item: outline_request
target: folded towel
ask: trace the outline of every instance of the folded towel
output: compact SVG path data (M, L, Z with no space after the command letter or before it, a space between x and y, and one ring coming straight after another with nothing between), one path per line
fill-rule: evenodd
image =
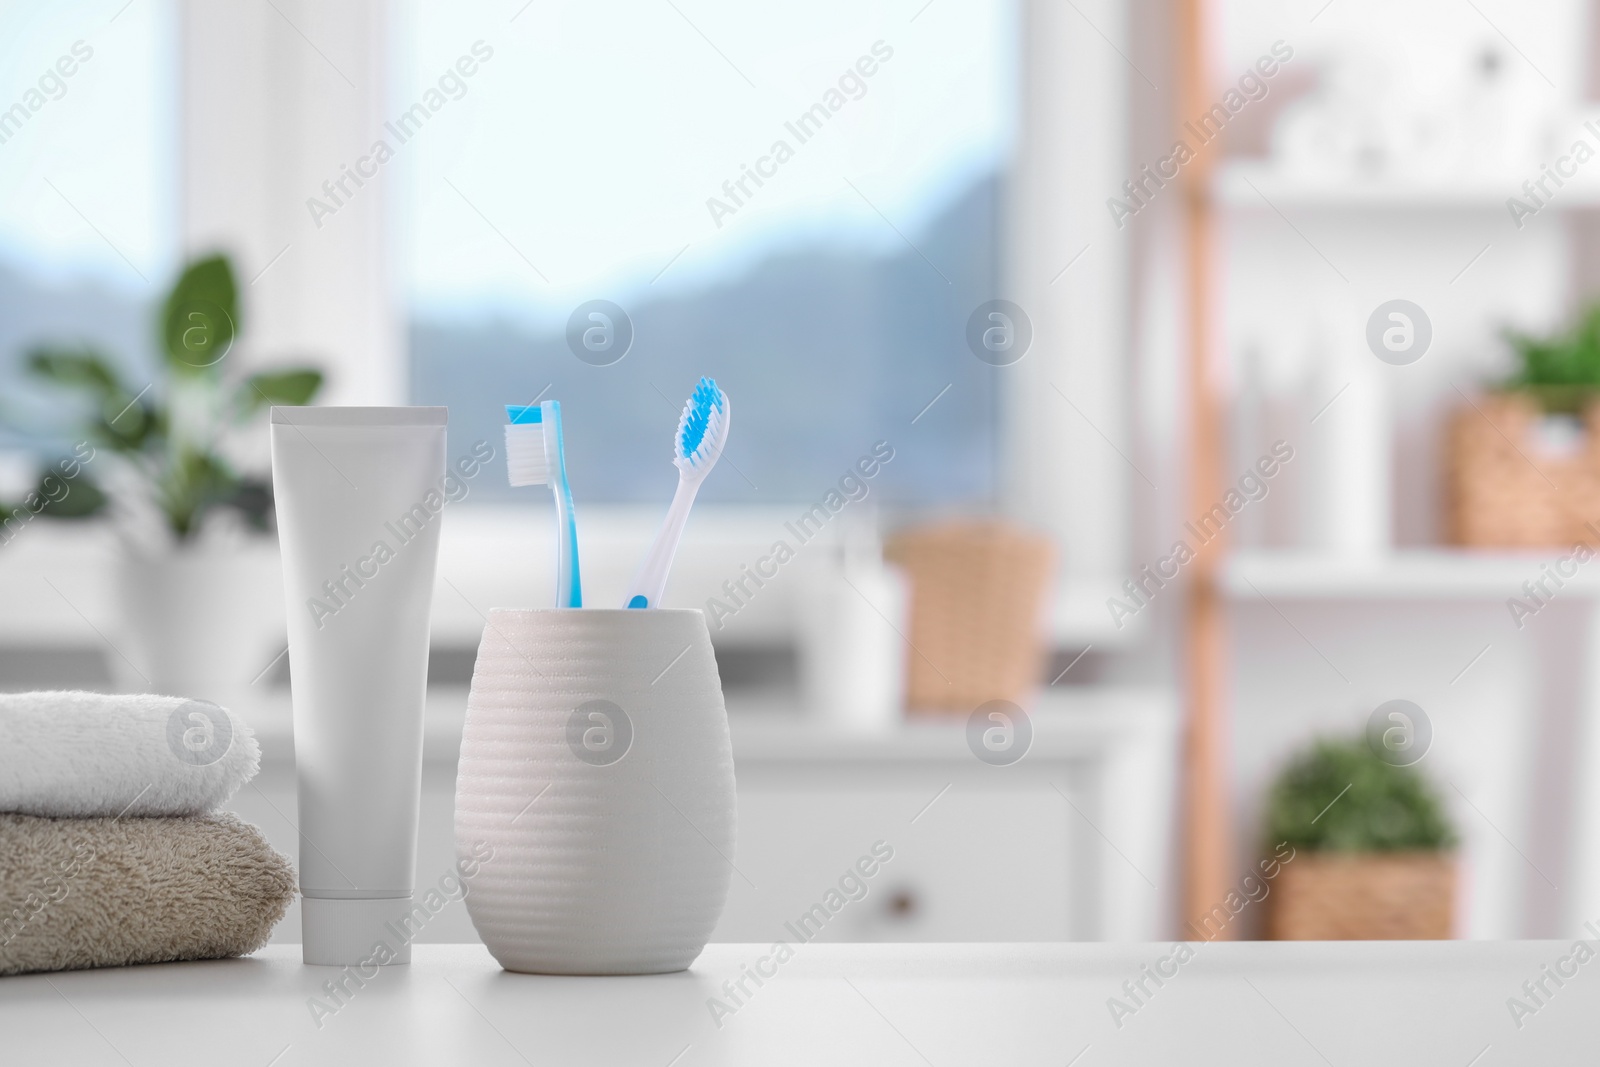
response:
M164 816L197 814L216 809L256 774L260 758L259 746L245 722L223 709L210 703L153 695L49 691L0 695L0 811L45 816Z
M249 953L264 945L294 896L295 878L291 862L271 848L258 831L229 813L190 817L55 819L3 814L0 823L0 974L227 957Z

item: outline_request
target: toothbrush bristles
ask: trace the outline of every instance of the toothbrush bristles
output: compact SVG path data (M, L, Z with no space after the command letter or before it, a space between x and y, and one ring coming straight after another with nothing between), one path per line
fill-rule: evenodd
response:
M675 462L681 467L686 465L697 470L708 470L717 460L726 441L729 417L728 398L712 379L701 377L680 418L678 433L675 437Z
M505 438L509 484L513 487L549 484L550 470L544 442L544 427L537 422L505 425Z

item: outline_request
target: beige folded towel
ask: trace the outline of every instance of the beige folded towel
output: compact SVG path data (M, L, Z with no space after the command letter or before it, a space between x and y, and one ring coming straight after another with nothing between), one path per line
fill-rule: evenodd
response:
M246 954L261 947L293 898L296 882L290 861L270 847L258 830L227 813L188 817L50 818L0 813L0 974L214 958Z

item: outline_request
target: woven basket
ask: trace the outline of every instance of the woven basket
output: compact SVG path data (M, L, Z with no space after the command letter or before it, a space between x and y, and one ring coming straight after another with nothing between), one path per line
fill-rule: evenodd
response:
M1555 456L1540 446L1533 431L1541 415L1537 400L1524 393L1501 393L1484 396L1451 416L1447 441L1448 534L1453 543L1475 547L1569 547L1576 542L1597 540L1584 524L1600 517L1600 405L1590 405L1585 416L1586 440L1576 453Z
M1274 940L1346 940L1443 939L1451 937L1456 886L1455 855L1443 852L1367 853L1311 853L1303 850L1283 867L1266 900L1267 937Z
M967 519L903 531L888 540L884 555L908 573L911 601L906 705L910 711L970 711L990 700L1024 701L1040 683L1043 662L1042 621L1053 571L1053 549L1049 539L1000 521Z

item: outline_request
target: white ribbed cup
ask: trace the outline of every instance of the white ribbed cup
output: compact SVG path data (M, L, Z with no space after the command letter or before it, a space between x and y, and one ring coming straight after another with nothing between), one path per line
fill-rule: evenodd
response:
M460 756L455 819L456 848L469 884L465 902L477 931L495 958L508 970L552 974L636 974L683 970L699 955L723 910L732 871L736 812L732 752L719 676L703 616L698 610L492 609L476 661Z

